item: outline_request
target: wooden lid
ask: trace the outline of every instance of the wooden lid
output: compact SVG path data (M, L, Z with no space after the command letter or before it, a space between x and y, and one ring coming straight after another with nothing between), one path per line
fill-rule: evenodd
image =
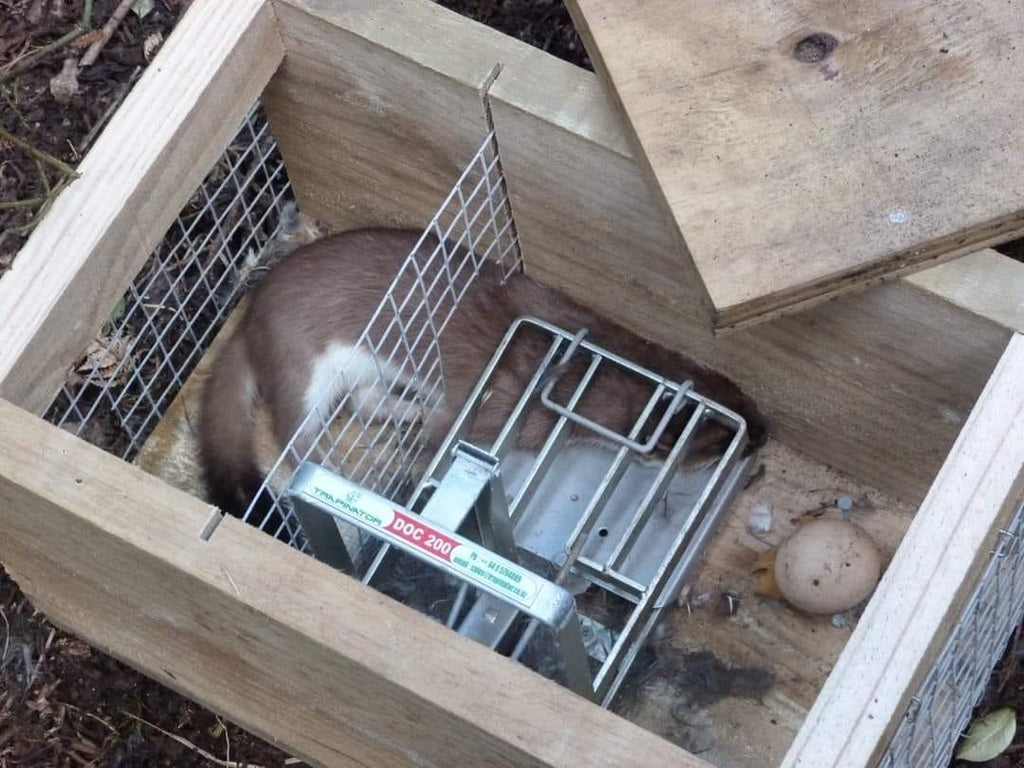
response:
M653 187L665 202L712 299L718 329L756 323L860 285L909 271L1007 239L1024 231L1024 62L1024 6L1002 0L868 0L852 3L811 0L687 0L571 0L573 14L593 60L622 105Z

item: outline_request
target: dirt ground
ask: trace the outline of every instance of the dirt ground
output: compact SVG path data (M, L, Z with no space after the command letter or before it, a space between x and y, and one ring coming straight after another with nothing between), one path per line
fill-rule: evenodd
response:
M281 766L301 763L47 623L0 567L0 768L48 768L52 766ZM92 46L102 42L101 30L122 0L93 0L90 30L82 26L83 0L0 0L0 274L7 269L36 223L157 50L191 0L136 0L91 64L79 67L76 83L68 76L55 80L68 60L80 62ZM442 4L588 69L591 64L561 0L438 0ZM1017 633L994 674L983 706L1024 705L1024 646ZM1000 768L1024 765L1024 733L1019 733L1014 746L989 766ZM1019 242L1004 249L1024 261L1024 248Z

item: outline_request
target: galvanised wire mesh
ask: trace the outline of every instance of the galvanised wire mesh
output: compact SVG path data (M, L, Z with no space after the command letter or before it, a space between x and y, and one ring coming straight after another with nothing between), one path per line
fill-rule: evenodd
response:
M985 692L993 669L1003 654L1009 637L1024 618L1024 543L1020 540L1024 532L1024 502L1021 502L1009 527L1000 531L998 542L974 591L938 658L918 690L879 764L883 768L901 768L908 766L931 768L948 763L960 735L969 723L973 710Z
M243 519L301 549L306 549L287 497L287 489L305 460L314 461L385 497L395 499L415 481L413 467L425 447L423 428L443 399L445 385L438 340L463 297L487 261L497 262L502 283L520 268L521 257L494 133L490 132L396 274L359 339L338 359L333 379L281 453Z
M121 300L117 303L100 333L70 370L64 385L46 412L46 419L128 460L134 459L243 292L247 277L261 266L280 227L290 188L284 165L258 104L252 107L225 153L202 183Z

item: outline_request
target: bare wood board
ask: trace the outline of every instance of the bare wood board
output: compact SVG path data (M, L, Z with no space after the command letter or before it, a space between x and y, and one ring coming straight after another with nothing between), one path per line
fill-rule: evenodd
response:
M1024 66L1024 7L995 0L844 3L814 0L678 3L671 0L573 0L568 4L594 61L626 114L652 187L680 235L681 259L693 259L713 304L717 329L741 327L791 312L862 285L903 274L1008 239L1024 231L1024 136L1019 129L1024 93L1009 86Z
M853 501L851 519L877 543L885 567L895 554L913 517L913 509L877 490L809 459L772 440L758 453L755 480L739 494L713 536L700 566L684 591L682 604L667 611L658 667L645 684L635 703L623 710L628 719L672 741L717 766L733 768L760 768L781 763L861 617L862 604L838 618L800 612L783 602L756 594L757 576L753 569L759 555L785 541L801 523L815 517L840 518L835 501L845 495ZM751 532L748 524L756 510L766 504L771 511L772 525L768 533Z

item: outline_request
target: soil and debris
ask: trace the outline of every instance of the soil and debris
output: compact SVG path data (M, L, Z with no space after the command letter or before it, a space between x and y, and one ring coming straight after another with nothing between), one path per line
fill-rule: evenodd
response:
M150 766L269 766L300 765L269 745L70 635L53 628L37 613L0 567L0 765L23 768L54 768L58 766L118 766L124 768Z
M62 187L74 179L73 171L156 52L190 0L105 0L92 0L91 19L83 19L84 0L0 0L0 272L7 268L33 228ZM124 6L122 19L105 39L105 28L118 6Z
M557 57L589 70L594 69L563 0L435 0L441 5L548 52Z
M165 40L192 0L0 0L0 274L8 269L33 228L62 187L74 179L74 170ZM298 761L46 622L0 567L0 766L117 766L302 765ZM438 0L441 4L589 70L593 67L561 0ZM645 680L662 686L679 704L677 714L684 721L710 697L726 695L758 699L772 683L761 671L727 667L711 653L685 653L668 649L651 657ZM1024 646L1018 630L996 670L978 713L1009 704L1024 713ZM1024 729L1020 729L1014 744L988 766L999 768L1024 765ZM999 248L1024 262L1024 240ZM82 15L91 6L90 19Z

